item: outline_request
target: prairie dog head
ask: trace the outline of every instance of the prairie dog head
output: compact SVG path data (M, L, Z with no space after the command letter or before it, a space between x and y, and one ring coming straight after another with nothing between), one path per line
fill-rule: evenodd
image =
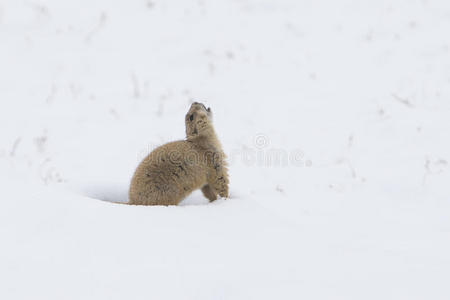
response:
M193 102L185 118L186 130L186 134L187 138L194 138L200 136L207 136L211 132L212 128L212 113L210 108L206 108L204 104L196 102Z

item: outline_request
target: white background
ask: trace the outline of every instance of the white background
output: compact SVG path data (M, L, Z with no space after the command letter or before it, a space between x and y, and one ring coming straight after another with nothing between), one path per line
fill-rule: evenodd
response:
M0 13L0 299L450 299L450 3L446 0L410 1L298 1L294 0L174 1L143 0L115 1L1 0ZM127 201L128 182L139 161L158 144L184 138L184 116L192 100L202 101L213 109L216 130L230 159L231 198L209 204L198 191L177 207L136 207L109 203ZM285 163L267 160L274 153L295 157Z

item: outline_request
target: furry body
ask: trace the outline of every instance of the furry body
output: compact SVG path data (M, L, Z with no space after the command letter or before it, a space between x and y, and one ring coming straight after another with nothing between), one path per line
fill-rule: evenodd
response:
M129 204L142 205L176 205L187 196L195 190L201 188L204 195L211 201L216 200L218 195L222 197L228 197L228 179L226 159L213 127L211 110L200 103L193 103L186 116L186 140L171 142L157 148L148 155L138 166L131 181L129 193Z

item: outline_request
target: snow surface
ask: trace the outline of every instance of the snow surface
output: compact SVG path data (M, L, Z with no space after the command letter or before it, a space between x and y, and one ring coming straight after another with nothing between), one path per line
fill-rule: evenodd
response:
M3 0L0 6L0 299L450 299L450 2L446 0L350 1L325 1L299 0L169 1L149 0L111 1ZM157 145L184 137L184 115L193 99L207 103L214 110L216 130L230 159L231 198L209 204L198 191L177 207L137 207L110 203L126 201L129 180L138 162Z

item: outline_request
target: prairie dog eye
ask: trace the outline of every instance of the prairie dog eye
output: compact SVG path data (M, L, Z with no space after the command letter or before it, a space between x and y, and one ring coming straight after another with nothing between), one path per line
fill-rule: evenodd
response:
M194 117L192 113L189 118L190 121L193 121Z

